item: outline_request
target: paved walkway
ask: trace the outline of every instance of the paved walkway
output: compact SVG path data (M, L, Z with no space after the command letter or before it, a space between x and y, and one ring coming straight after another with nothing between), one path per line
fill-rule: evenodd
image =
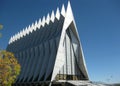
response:
M60 80L57 82L66 82L71 84L75 86L112 86L114 85L109 85L101 83L93 83L89 81L85 81L77 80L79 81L75 80L76 81L72 80Z

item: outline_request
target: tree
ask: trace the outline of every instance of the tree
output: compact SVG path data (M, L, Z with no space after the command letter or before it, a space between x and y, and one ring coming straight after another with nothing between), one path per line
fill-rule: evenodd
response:
M0 24L0 31L3 27L4 26ZM0 37L1 39L2 35L0 32Z
M15 82L16 79L20 72L20 68L21 68L17 61L17 60L14 55L13 53L5 51L0 51L0 86L11 86L11 84Z

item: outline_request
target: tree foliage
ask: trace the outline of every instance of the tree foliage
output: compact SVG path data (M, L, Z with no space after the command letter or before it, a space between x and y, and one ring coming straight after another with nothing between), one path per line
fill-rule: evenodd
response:
M0 30L4 27L2 26L4 25L0 24ZM0 39L2 37L2 33L0 33Z
M4 28L3 27L2 23L1 25L0 23L0 29Z
M21 68L17 61L17 60L14 55L15 54L13 54L10 52L4 51L0 51L0 86L11 86L12 82L13 84L20 72L20 68Z

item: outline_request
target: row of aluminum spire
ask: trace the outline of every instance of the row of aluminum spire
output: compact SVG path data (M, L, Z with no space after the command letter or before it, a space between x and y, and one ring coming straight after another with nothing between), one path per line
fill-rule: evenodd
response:
M36 22L31 24L33 25L30 25L16 34L11 37L9 41L9 45L10 44L25 36L28 35L34 31L36 31L38 27L39 30L41 26L44 27L45 23L48 24L49 24L50 20L52 22L54 22L54 20L56 17L59 21L60 17L60 15L64 16L64 18L66 13L65 8L63 3L62 8L60 13L59 7L58 9L57 7L56 14L55 14L53 10L50 17L50 15L49 12L46 18L45 17L44 15L42 19L43 20L39 19L39 21L34 21Z

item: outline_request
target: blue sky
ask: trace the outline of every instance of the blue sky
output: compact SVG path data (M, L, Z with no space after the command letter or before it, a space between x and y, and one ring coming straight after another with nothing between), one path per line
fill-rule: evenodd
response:
M120 0L71 0L71 3L76 23L79 33L84 53L87 66L90 78L90 80L94 81L113 82L120 82L120 32ZM30 25L37 20L45 15L45 16L53 10L54 10L55 12L57 7L61 8L62 4L64 3L66 8L67 4L67 0L0 0L0 23L3 24L4 28L0 31L3 35L3 36L0 40L0 47L1 49L5 49L7 47L8 41L11 36L24 28L30 24Z

